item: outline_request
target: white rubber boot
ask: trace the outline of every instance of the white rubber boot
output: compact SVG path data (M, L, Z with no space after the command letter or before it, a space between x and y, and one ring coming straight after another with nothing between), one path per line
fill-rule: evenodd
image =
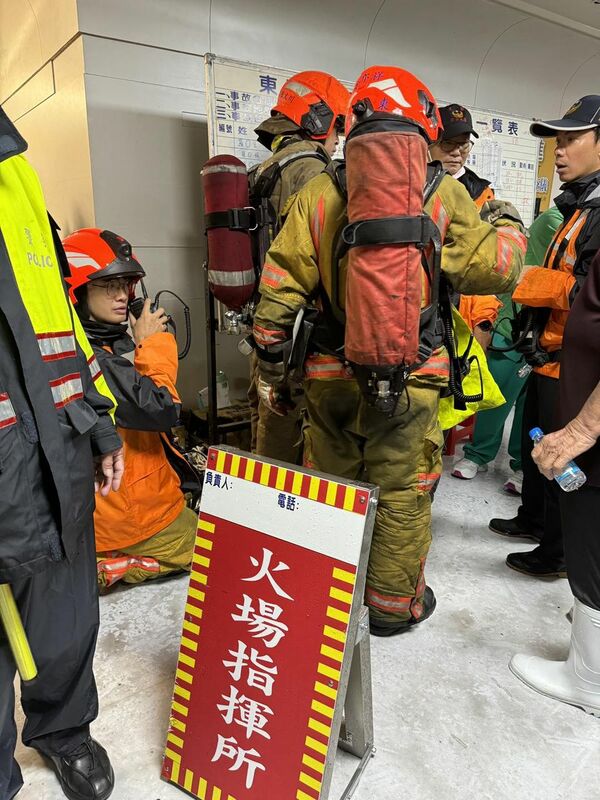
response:
M585 605L575 598L570 650L567 661L563 662L550 661L537 657L520 654L513 656L509 666L512 672L529 687L546 696L581 708L588 713L600 717L600 612Z

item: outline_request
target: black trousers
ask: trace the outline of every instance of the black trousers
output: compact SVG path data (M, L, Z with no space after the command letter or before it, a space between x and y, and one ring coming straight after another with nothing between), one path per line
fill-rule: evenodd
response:
M528 529L541 535L541 543L535 550L536 554L547 563L562 564L564 560L563 538L559 504L559 497L563 492L555 481L549 481L540 472L532 458L533 443L528 435L532 427L540 427L545 434L557 431L558 380L533 373L529 379L524 409L522 436L522 465L523 473L522 502L517 514L518 521Z
M568 577L573 595L585 605L600 611L600 488L585 485L580 489L570 493L561 491L560 506L564 535L565 553Z
M31 578L11 584L39 672L35 681L21 687L21 702L26 718L22 736L24 744L47 754L54 753L66 755L75 750L88 736L90 723L97 717L98 699L92 668L99 623L95 549L93 529L90 523L78 555L70 564L66 561L50 564L47 569ZM23 784L20 770L14 758L16 731L14 716L14 688L15 664L3 630L0 634L0 800L12 800Z

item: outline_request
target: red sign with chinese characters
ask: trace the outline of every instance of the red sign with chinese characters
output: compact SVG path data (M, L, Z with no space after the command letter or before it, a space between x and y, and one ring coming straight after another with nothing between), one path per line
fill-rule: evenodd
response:
M242 458L214 449L210 451L176 677L169 734L162 775L201 800L251 800L269 798L280 800L315 800L319 798L355 588L357 565L285 539L286 526L295 532L290 538L297 539L304 523L312 529L305 536L331 537L326 549L334 550L341 512L353 517L359 528L363 526L369 492L350 486L351 496L344 496L345 485L314 478L305 483L305 475L250 459ZM257 500L257 518L268 532L241 524L239 518ZM321 531L314 528L314 512L325 506ZM282 491L296 474L298 494ZM205 512L205 504L212 510L224 505L224 515ZM336 520L336 531L328 531Z

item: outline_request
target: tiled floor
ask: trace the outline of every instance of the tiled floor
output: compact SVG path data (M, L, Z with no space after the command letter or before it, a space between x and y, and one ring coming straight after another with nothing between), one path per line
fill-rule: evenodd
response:
M600 796L600 720L535 694L513 677L506 667L511 654L521 650L558 658L566 656L570 629L565 614L572 604L567 580L537 581L509 570L503 563L510 544L486 528L491 516L513 516L518 502L500 491L505 472L502 466L467 483L445 475L434 504L434 540L428 564L428 580L437 594L438 608L430 620L406 635L390 639L371 639L377 753L367 770L353 800L598 800ZM110 751L118 778L113 800L181 800L186 796L159 777L186 587L185 579L123 591L101 599L102 623L96 666L102 709L93 733ZM17 753L27 782L20 796L24 800L60 800L63 796L55 780L34 753L21 747ZM340 753L331 797L337 800L356 762ZM532 545L521 542L512 549L527 550ZM294 800L286 798L259 798L255 800Z

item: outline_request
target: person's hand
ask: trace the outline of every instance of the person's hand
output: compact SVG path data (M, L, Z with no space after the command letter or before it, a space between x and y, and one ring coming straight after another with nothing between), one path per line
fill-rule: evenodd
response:
M493 225L503 221L509 221L515 224L521 232L525 233L525 228L520 214L514 205L507 201L495 199L485 202L480 211L480 219Z
M168 317L162 307L159 308L154 312L150 310L151 302L150 298L146 298L141 314L137 320L130 319L130 325L135 343L139 345L142 340L158 332L165 332L167 329L167 321Z
M106 497L111 491L118 491L120 486L124 470L124 455L122 447L110 453L95 457L95 493L100 492L101 496Z
M596 443L596 438L587 432L575 419L562 429L557 432L545 435L541 442L536 445L532 452L533 459L544 476L550 480L564 472L567 463L588 450Z
M286 416L293 406L288 393L281 387L276 387L272 384L267 382L260 376L257 383L257 392L259 397L272 412L279 416Z

